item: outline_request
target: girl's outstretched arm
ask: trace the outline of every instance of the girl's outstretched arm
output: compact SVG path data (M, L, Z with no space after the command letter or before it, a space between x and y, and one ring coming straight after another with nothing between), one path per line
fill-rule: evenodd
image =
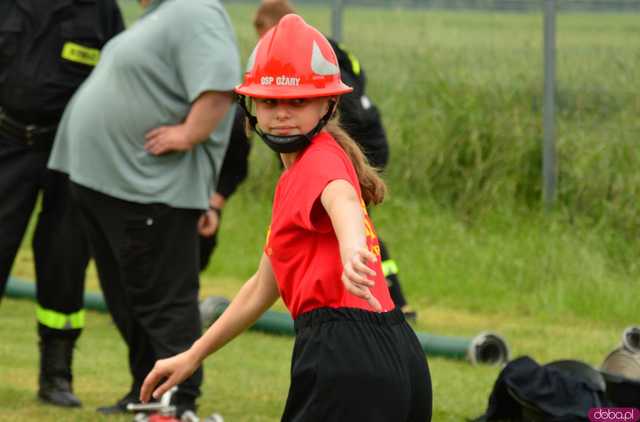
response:
M156 400L172 387L180 383L190 376L201 364L206 357L222 347L254 323L279 297L279 292L269 259L263 253L258 270L243 286L225 311L193 345L186 351L166 359L158 360L146 378L141 389L140 398L141 402L147 402L152 395Z
M339 243L341 259L343 264L342 280L347 291L365 300L377 311L382 311L382 306L370 291L370 287L374 286L374 282L368 278L377 274L366 263L375 262L377 258L375 254L368 250L366 240L364 216L359 198L353 186L345 180L339 179L331 182L326 186L321 195L321 202L330 218Z

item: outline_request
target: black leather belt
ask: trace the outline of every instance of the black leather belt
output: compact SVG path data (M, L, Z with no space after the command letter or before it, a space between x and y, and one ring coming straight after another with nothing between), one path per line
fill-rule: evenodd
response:
M5 136L14 139L22 141L31 146L44 143L42 146L50 146L53 141L57 129L57 125L43 126L32 124L25 124L17 120L6 114L6 112L0 107L0 136Z

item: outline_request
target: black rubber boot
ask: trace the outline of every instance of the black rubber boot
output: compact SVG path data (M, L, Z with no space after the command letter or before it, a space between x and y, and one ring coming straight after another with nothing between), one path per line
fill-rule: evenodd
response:
M64 407L81 407L81 402L74 394L72 388L72 372L71 367L73 351L77 337L42 337L40 343L40 366L39 387L38 396L40 400L48 404Z

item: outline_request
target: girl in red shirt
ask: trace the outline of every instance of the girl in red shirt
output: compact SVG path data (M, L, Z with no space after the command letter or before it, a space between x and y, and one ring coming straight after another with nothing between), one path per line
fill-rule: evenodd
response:
M426 358L414 333L390 298L381 267L379 242L366 211L366 204L382 202L385 185L354 142L332 119L339 96L352 90L341 81L335 53L324 36L296 15L286 16L259 41L250 58L244 82L236 88L251 125L269 147L280 153L285 169L276 187L270 227L258 271L248 280L223 314L190 349L171 358L158 361L142 387L141 401L156 398L186 378L210 355L250 326L281 296L293 318L296 334L291 373L291 385L282 421L339 421L422 422L431 420L431 383Z

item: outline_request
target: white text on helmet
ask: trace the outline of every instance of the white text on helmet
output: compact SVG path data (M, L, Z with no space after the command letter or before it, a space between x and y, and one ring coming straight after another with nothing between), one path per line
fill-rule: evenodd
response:
M290 77L282 75L282 76L273 77L271 76L265 76L261 77L260 81L261 85L272 85L275 79L275 84L279 86L299 86L300 81L300 77Z

